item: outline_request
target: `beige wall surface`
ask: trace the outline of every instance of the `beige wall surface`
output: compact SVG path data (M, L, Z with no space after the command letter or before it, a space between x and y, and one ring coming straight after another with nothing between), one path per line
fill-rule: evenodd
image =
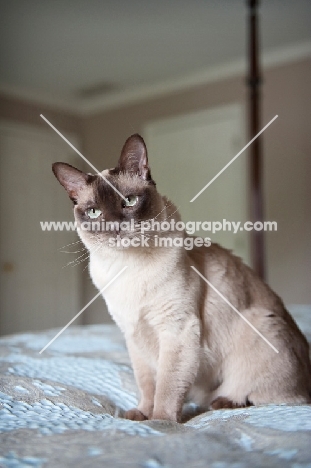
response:
M278 232L267 235L267 246L268 280L275 290L282 296L286 303L297 304L311 304L311 122L311 59L292 65L271 69L265 76L263 99L265 121L277 113L279 117L266 133L264 139L265 169L265 190L266 218L275 219L278 223Z
M264 134L263 142L264 150L264 172L265 218L278 221L278 232L266 233L266 255L269 284L281 295L287 304L311 304L310 274L311 264L311 215L310 211L311 189L311 138L310 134L311 122L311 62L309 58L289 64L267 69L264 73L262 97L263 101L262 126L278 113L278 118ZM72 113L53 110L49 107L29 103L0 95L0 119L34 125L48 127L39 116L41 112L58 128L64 131L75 133L79 138L83 152L98 169L114 167L125 139L131 134L137 132L141 133L148 122L228 104L239 103L247 110L247 91L244 77L235 77L162 96L83 118ZM84 324L109 320L102 301L99 297L83 315ZM84 289L82 303L86 304L97 292L85 270L83 276ZM86 168L81 160L80 169Z
M38 104L34 104L0 95L0 121L4 123L21 125L34 130L43 130L45 134L57 138L57 136L54 132L40 117L41 113L55 125L61 131L75 136L75 139L82 148L83 144L82 119L73 114L61 111L57 111L48 106ZM41 172L41 179L51 178L48 180L41 180L37 189L39 193L43 186L50 186L50 182L55 184L55 197L52 201L55 205L55 214L58 207L59 199L63 199L63 204L67 206L70 212L71 203L62 187L55 181L51 181L54 177L50 167L46 167L46 171ZM74 297L77 297L78 307L77 313L84 303L84 295L80 293L82 282L82 268L78 265L79 272L73 272L73 277L68 279L73 281L77 274L77 281L72 284L77 284L78 281L80 286L78 291L67 292ZM36 232L36 241L25 238L22 243L24 249L31 251L34 247L35 242L42 241L41 233ZM9 332L20 331L26 326L23 319L19 317L17 311L13 311L16 314L15 321L16 330L11 329ZM60 154L64 155L68 150L68 146L59 138ZM45 321L42 316L38 321L37 329L39 329L47 323L53 323L51 317ZM65 266L68 261L68 255L62 254L64 258L60 260ZM48 154L46 158L48 166L51 165L51 154ZM49 314L49 305L42 310L42 314ZM34 155L38 152L38 143L34 143ZM66 271L69 276L73 271L69 268L66 270L62 270L61 275ZM42 303L42 296L39 289L38 294L39 299L37 303ZM27 205L27 199L23 201L27 210L34 209ZM57 161L63 157L57 155L57 151L54 151L55 157ZM46 265L46 268L60 268L54 265ZM36 276L33 274L31 278L32 283L36 281ZM68 321L68 315L64 315L65 326ZM25 148L25 154L30 153L29 146ZM0 323L0 328L2 334L3 332L3 323ZM51 213L50 203L46 210ZM51 246L56 247L51 238ZM56 310L55 317L61 312ZM60 240L59 246L63 245L62 240ZM61 214L59 220L64 220ZM47 283L45 288L50 289ZM50 294L59 294L55 291ZM60 213L62 213L62 207L60 206ZM55 251L56 258L59 253ZM35 229L40 229L39 224ZM58 324L62 323L61 317ZM53 155L53 149L49 150ZM29 166L26 163L24 169ZM1 264L0 268L4 268ZM27 179L27 172L25 176Z
M142 132L146 123L163 118L170 117L207 109L227 104L245 101L246 92L243 78L235 78L196 87L187 91L173 93L160 97L135 104L130 105L95 115L87 119L85 126L85 147L87 152L100 167L113 167L119 155L122 146L126 138L130 135L137 132Z
M78 136L80 141L82 141L83 133L83 125L84 119L81 118L73 113L54 109L49 106L37 104L6 96L0 93L0 120L11 121L28 125L32 125L47 129L47 125L39 115L42 114L53 124L57 127L65 131L74 133Z

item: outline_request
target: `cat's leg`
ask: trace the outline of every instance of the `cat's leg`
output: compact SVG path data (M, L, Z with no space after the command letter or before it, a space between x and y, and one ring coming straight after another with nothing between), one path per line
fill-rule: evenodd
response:
M247 398L248 393L242 380L234 381L234 377L233 373L228 373L224 372L224 382L220 385L211 393L210 398L209 407L211 410L224 409L228 409L243 408L252 405L252 402Z
M275 404L297 404L310 402L309 390L311 386L311 368L309 360L309 348L307 342L296 327L291 324L291 329L282 316L277 316L269 310L261 309L248 309L243 313L253 325L275 348L274 350L243 321L237 321L233 333L235 340L234 352L228 354L222 365L222 383L215 391L212 396L211 405L212 409L227 408L234 408L252 405Z
M136 381L140 394L140 401L137 407L129 410L125 412L125 417L126 419L142 421L151 418L154 404L155 382L154 373L150 366L142 356L142 354L136 346L131 340L127 340L127 346L132 364Z
M160 335L159 360L158 358L156 385L153 414L151 419L161 419L175 421L179 421L181 417L182 408L186 395L196 378L199 362L200 336L198 323L194 320L191 324L187 324L185 333L181 332L177 337L174 333L165 332Z

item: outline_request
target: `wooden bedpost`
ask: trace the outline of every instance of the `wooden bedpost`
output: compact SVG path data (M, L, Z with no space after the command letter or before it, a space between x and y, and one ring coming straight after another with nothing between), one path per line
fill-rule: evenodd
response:
M248 23L249 33L248 44L249 66L247 83L249 88L249 111L248 115L249 129L249 140L253 138L261 129L260 124L261 111L260 106L260 93L261 79L259 59L258 21L257 14L258 0L247 0L249 11ZM249 154L249 169L250 191L250 210L252 222L260 221L263 222L263 166L261 146L262 135L251 144ZM251 233L251 251L252 265L257 274L264 279L265 275L264 235L264 231L259 231L253 230Z

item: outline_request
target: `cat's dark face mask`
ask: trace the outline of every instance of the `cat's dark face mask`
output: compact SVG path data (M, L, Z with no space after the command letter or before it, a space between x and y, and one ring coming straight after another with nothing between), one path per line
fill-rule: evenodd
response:
M74 204L75 218L83 240L89 244L95 240L105 243L113 236L132 238L142 233L140 227L142 222L156 218L160 221L163 208L163 199L158 193L150 171L147 155L147 150L143 138L136 134L128 138L124 145L116 168L103 171L100 176L87 174L65 163L53 163L53 171L59 182L63 185ZM149 236L154 235L149 232Z

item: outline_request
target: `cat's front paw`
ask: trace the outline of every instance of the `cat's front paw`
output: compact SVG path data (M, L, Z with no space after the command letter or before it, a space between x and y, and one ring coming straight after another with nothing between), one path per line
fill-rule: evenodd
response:
M125 412L124 417L127 419L135 421L143 421L148 419L141 411L136 408L134 408Z

